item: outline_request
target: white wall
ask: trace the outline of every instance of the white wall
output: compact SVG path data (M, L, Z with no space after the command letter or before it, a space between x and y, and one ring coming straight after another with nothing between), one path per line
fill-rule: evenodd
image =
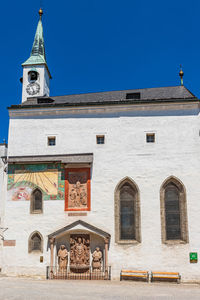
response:
M178 113L174 111L136 112L133 107L133 112L121 113L79 115L77 111L74 115L30 117L12 117L10 121L9 142L9 156L85 153L94 153L94 160L92 169L91 192L91 211L87 213L87 217L69 217L67 212L64 212L64 201L44 201L44 213L40 215L29 215L29 202L20 202L7 201L5 225L10 229L6 232L6 239L16 239L16 247L4 248L4 268L6 272L23 273L44 273L44 265L49 265L50 259L49 252L44 251L44 264L39 263L39 255L28 254L28 238L31 233L36 230L40 231L44 238L45 246L47 242L47 235L79 219L83 220L111 234L111 243L109 253L109 263L112 267L113 278L118 278L121 268L129 268L149 270L180 271L183 280L200 280L200 271L199 264L189 264L189 252L197 252L200 256L200 206L199 202L200 196L199 184L200 180L200 165L199 161L200 145L199 131L200 127L198 111L192 111L180 110ZM160 188L165 179L172 175L182 181L186 189L189 231L189 244L173 245L163 245L161 241L160 206ZM117 245L114 240L114 191L117 184L127 175L139 186L141 209L141 243L137 245ZM155 132L157 141L153 144L146 144L146 132ZM105 134L105 145L96 145L96 134ZM47 136L56 136L56 147L47 147Z
M4 144L0 144L0 225L2 220L2 219L4 215L4 204L5 198L6 180L6 161L2 159L2 157L7 155L7 146Z
M7 155L7 146L4 144L0 144L0 227L2 228L4 224L5 203L6 195L7 178L6 173L6 165L5 160L2 159L2 157ZM2 237L0 237L0 269L2 266L2 246L3 240L2 242ZM3 232L1 228L0 230L0 234L3 234Z

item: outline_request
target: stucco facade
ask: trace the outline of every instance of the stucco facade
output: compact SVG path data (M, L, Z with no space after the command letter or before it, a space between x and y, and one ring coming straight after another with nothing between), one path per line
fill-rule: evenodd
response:
M5 208L5 202L7 191L7 173L6 175L7 167L7 145L4 141L4 143L0 144L0 228L1 233L0 231L1 236L0 241L0 250L1 248L0 255L0 267L2 264L2 247L3 243L2 241L5 228L3 226L4 222Z
M8 191L6 205L5 218L5 226L9 228L5 234L5 240L16 240L16 247L3 247L3 271L8 274L45 275L45 266L50 265L50 251L48 247L48 235L78 220L82 220L110 234L110 241L108 255L108 263L112 268L112 278L119 278L120 270L125 268L134 269L179 271L183 280L200 280L199 264L190 264L189 257L190 252L199 252L200 231L198 226L200 209L199 204L199 192L198 183L200 179L199 152L200 148L199 133L199 109L198 102L191 103L131 105L91 107L62 109L60 113L59 109L10 109L10 121L8 157L47 155L93 153L94 158L91 167L91 210L82 216L70 215L69 211L64 211L65 199L44 197L42 214L30 215L30 201L22 200L13 201L12 196ZM184 184L186 193L188 232L188 243L176 244L163 244L161 237L160 189L165 180L172 176ZM118 184L127 177L137 185L139 191L141 220L140 225L141 241L133 244L120 244L115 241L115 191ZM44 241L43 254L28 253L28 244L29 236L36 230L42 234ZM15 169L21 169L18 164L11 164L8 174L8 190L10 189L10 181ZM48 147L47 142L47 136L56 136L56 146ZM155 143L146 143L146 133L155 133ZM96 135L105 135L105 144L101 145L96 144ZM67 163L57 167L59 172L68 167ZM86 228L73 228L71 232L76 229L83 232L89 232ZM40 255L44 255L44 262L40 263ZM99 240L100 246L104 252L103 243ZM66 182L60 182L61 190Z

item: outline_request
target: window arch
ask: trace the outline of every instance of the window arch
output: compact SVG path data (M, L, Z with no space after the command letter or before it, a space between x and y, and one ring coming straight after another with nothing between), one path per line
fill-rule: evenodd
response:
M117 186L115 190L115 241L118 243L130 243L141 242L140 233L140 207L139 194L138 189L136 185L130 178L127 177L121 181Z
M28 245L28 249L29 253L34 252L39 252L37 251L43 252L43 239L41 234L37 231L36 231L32 233L29 238Z
M41 190L37 188L37 189L34 190L31 195L30 212L33 213L42 213L43 211L43 196Z
M161 208L161 216L162 238L162 243L188 242L188 234L187 215L186 194L184 186L179 180L174 177L169 177L163 184L161 188L160 194Z

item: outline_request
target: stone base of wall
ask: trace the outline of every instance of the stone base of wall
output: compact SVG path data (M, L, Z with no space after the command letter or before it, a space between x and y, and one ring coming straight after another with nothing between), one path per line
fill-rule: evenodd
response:
M46 268L34 268L26 267L28 268L22 267L12 267L14 268L9 267L5 267L3 268L2 269L2 273L1 271L2 276L15 277L29 278L42 279L46 279Z

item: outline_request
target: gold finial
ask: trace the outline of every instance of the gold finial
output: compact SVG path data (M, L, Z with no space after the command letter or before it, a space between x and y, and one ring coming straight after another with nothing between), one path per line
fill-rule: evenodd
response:
M184 73L182 69L182 65L180 65L180 70L179 75L181 79L181 86L183 86L183 79Z
M41 7L39 10L40 20L41 20L43 13L43 11Z

